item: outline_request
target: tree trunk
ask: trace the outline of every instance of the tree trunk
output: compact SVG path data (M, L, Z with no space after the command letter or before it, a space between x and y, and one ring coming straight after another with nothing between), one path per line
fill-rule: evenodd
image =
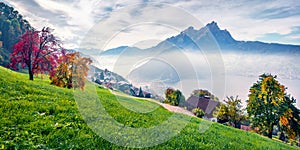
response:
M33 74L31 65L28 66L29 79L33 81L34 75Z
M30 49L28 55L28 59L26 63L27 67L28 66L29 80L32 80L33 82L33 73L32 66L33 68L32 63L32 54L33 50L32 46L32 42L30 42Z
M239 128L238 122L235 121L234 123L234 127L237 128Z
M272 139L273 125L269 128L268 133L268 138Z

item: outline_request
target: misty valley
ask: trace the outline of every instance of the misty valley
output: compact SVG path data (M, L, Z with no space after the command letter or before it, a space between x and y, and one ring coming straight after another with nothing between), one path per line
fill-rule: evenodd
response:
M173 87L182 90L185 96L189 96L194 89L207 89L214 92L220 99L224 99L227 95L239 95L244 101L247 99L250 86L255 83L259 75L265 73L270 73L278 76L278 78L282 83L288 87L288 91L297 99L300 95L299 91L300 89L300 62L298 54L264 54L254 53L252 54L240 52L221 52L220 50L221 57L215 56L206 56L202 51L196 52L185 51L179 52L168 52L153 56L139 54L141 55L126 55L126 51L118 55L101 55L96 57L97 62L99 68L108 69L121 75L127 79L133 84L137 86L147 86L151 89L155 89L155 92L160 95L164 95L164 90L168 87ZM216 61L223 66L212 66ZM223 84L213 86L214 79L216 83L221 83ZM213 58L214 59L209 61L207 60ZM296 104L299 108L299 103Z

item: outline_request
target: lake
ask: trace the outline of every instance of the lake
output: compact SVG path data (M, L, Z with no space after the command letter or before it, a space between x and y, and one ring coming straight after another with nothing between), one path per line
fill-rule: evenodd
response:
M278 81L288 88L287 92L297 99L297 107L300 108L300 60L298 55L284 54L253 54L238 52L225 52L217 55L203 54L203 52L184 52L179 54L173 53L167 53L153 57L139 55L135 56L122 55L116 56L98 56L94 58L99 61L94 64L102 69L106 68L121 75L126 78L136 86L147 86L153 88L159 95L163 94L165 88L172 87L182 90L186 98L187 98L194 89L207 89L222 100L226 98L226 96L239 96L245 105L250 87L259 79L259 75L266 73L270 73L277 76Z

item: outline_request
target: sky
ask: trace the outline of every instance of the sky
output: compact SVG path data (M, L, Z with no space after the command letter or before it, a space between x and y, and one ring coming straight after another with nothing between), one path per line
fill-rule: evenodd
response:
M45 26L55 29L54 34L62 40L66 48L77 48L81 47L83 41L89 41L90 48L103 50L124 45L135 46L142 48L150 47L167 38L178 34L189 26L193 26L198 29L213 21L217 22L220 28L228 30L236 40L257 40L270 43L279 43L300 45L300 3L295 0L288 0L284 1L280 0L225 0L164 0L152 2L151 0L0 0L12 6L22 14L31 24L35 28L40 29ZM92 34L96 39L85 38Z

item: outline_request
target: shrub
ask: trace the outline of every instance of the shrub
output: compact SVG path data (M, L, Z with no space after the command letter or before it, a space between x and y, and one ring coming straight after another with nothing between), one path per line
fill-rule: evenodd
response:
M205 113L202 109L198 108L194 108L192 111L197 117L202 118L205 114Z

